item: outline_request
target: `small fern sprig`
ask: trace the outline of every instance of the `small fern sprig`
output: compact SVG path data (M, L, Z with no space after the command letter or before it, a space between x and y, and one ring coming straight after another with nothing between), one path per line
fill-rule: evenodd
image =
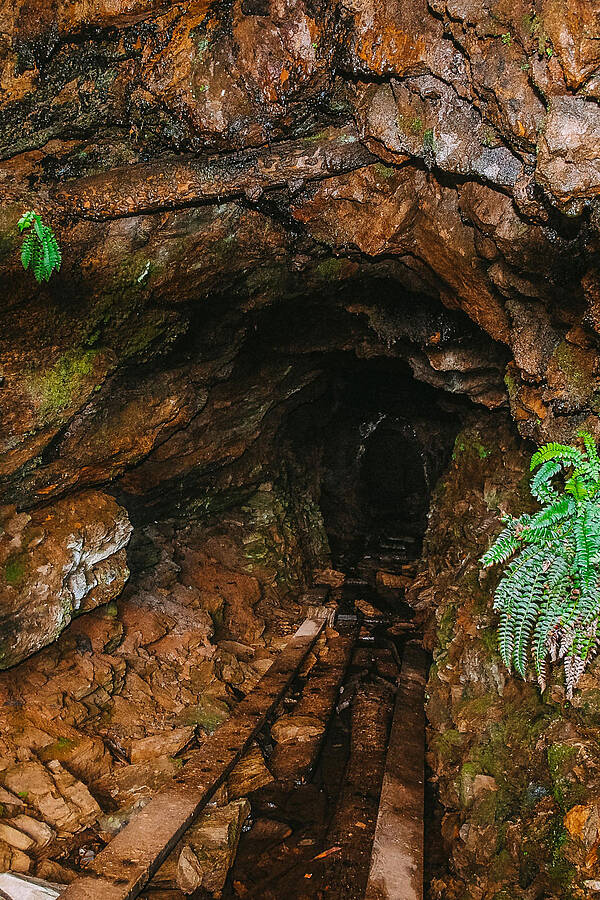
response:
M588 432L579 432L585 449L556 443L546 444L533 455L530 469L534 474L531 481L531 493L543 508L534 515L524 514L517 518L507 517L505 527L481 560L484 567L500 564L506 568L495 592L494 607L500 614L499 649L509 671L513 666L522 677L526 677L528 656L532 658L540 687L545 688L549 661L563 660L569 698L590 660L596 652L600 635L600 461L594 438Z
M31 209L23 214L18 223L20 233L33 229L25 237L21 251L21 261L24 269L32 269L35 278L38 283L49 280L54 270L59 271L62 257L55 235L51 227L43 223L41 216Z

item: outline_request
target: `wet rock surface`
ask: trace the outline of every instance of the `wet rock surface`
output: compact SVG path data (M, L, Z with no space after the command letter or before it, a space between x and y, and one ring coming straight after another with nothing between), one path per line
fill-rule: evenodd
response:
M182 768L187 748L193 748L227 719L240 696L252 690L287 640L300 613L292 601L273 610L268 627L264 615L278 600L263 565L260 578L242 573L234 544L212 540L220 549L221 559L210 555L211 540L204 530L183 533L168 525L149 529L135 552L147 565L138 570L120 598L75 620L55 643L0 675L0 840L5 850L5 867L46 877L52 865L65 866L67 874L80 868L127 823L133 813ZM204 850L198 842L196 863L188 858L186 873L172 876L198 888L210 871L226 873L236 846L233 840ZM231 777L231 800L272 779L256 749L238 765ZM241 630L251 643L236 641ZM238 834L245 814L231 833ZM224 856L219 868L214 860L220 853Z
M176 768L188 747L226 719L233 703L259 679L296 619L312 572L334 563L389 524L364 503L360 459L373 461L381 434L388 454L403 441L423 456L412 494L388 477L387 486L418 540L431 488L447 459L448 442L473 408L509 411L522 438L570 440L582 425L599 435L599 15L597 0L438 0L322 2L295 0L54 2L19 0L0 9L0 419L0 667L0 710L2 864L65 882ZM443 830L454 868L432 887L445 900L583 896L596 885L596 693L594 669L571 709L563 709L560 683L542 703L532 687L509 680L492 649L489 589L476 581L475 561L497 523L498 504L518 504L523 496L516 439L502 436L500 459L482 437L457 446L446 498L438 491L417 602L430 615L429 641L437 656L431 683L431 758L446 811ZM17 220L33 206L54 226L64 255L61 271L40 287L20 268ZM400 570L379 579L394 604L404 576ZM393 385L406 410L384 397L383 382ZM55 835L42 847L44 823ZM364 569L376 579L377 558Z
M500 527L500 514L522 512L531 503L526 476L527 449L517 440L512 426L487 423L465 429L457 438L451 468L436 488L421 566L409 595L426 624L426 643L434 655L427 688L428 760L443 815L440 828L445 854L430 870L429 898L470 898L583 898L591 897L590 885L599 870L595 799L598 795L597 696L598 663L593 663L573 704L565 704L562 677L558 671L542 697L535 684L508 675L496 648L495 620L490 599L493 575L480 579L478 559Z
M0 541L0 669L8 668L56 639L73 618L119 596L129 575L125 551L132 529L126 511L109 496L96 491L90 491L63 500L40 511L18 513L14 507L2 507L2 530Z

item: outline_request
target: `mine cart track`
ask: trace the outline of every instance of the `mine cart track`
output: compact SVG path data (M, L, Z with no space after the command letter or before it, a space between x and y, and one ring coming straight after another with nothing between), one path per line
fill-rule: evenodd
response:
M166 788L158 793L98 855L86 872L61 894L62 900L126 900L137 897L185 832L198 816L222 784L283 697L325 627L325 620L306 619L253 691L240 702L231 718L208 739L199 750L191 754L181 774Z
M342 778L337 808L328 830L327 842L344 851L319 864L318 878L326 874L332 899L363 896L368 900L423 900L424 683L425 655L417 640L410 640L403 650L401 666L397 652L382 648L378 658L387 659L389 681L363 686L352 702L351 754ZM240 702L229 720L192 753L182 772L161 790L95 858L83 874L61 893L61 900L128 900L139 896L185 833L206 807L248 748L281 711L284 698L294 690L313 649L326 629L326 618L306 618L254 690ZM309 713L330 722L349 663L371 652L360 648L358 621L327 638L327 665L312 670L303 686L295 715ZM287 790L310 779L327 731L308 744L281 744L272 760L278 784ZM278 870L286 883L288 864L283 857ZM353 826L370 822L366 835ZM277 862L272 876L277 883Z

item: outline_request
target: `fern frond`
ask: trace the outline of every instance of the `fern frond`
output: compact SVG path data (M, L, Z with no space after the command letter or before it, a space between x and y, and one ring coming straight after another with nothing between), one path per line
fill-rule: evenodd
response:
M32 231L25 237L21 252L21 261L24 269L31 269L37 282L48 281L55 270L59 271L62 259L57 240L50 226L44 224L40 216L31 210L23 215L19 221L18 228L22 232L32 227Z
M500 654L510 671L512 665L522 677L526 677L528 653L532 657L538 681L543 691L546 685L549 657L552 661L563 660L568 696L572 693L588 663L597 650L600 615L600 457L593 437L586 432L581 432L585 450L552 442L539 449L532 457L531 470L539 468L531 480L531 493L543 506L534 516L524 514L518 518L509 517L507 525L481 559L482 565L504 564L505 569L494 594L494 608L500 615L498 634ZM563 485L554 478L564 471L566 478Z
M531 472L540 465L550 460L556 460L560 461L562 465L568 466L572 465L577 466L584 463L584 455L578 448L554 442L551 442L541 447L532 457L530 467Z
M518 548L521 542L519 537L515 534L518 520L513 518L498 536L487 552L482 556L480 561L484 568L503 562L509 559Z
M583 441L586 451L588 459L591 477L596 481L600 481L600 456L598 453L595 441L591 434L586 431L580 431L578 435Z
M538 471L532 479L530 488L533 496L541 502L547 502L558 496L556 489L552 485L551 479L562 470L562 463L556 459L551 459L542 464Z

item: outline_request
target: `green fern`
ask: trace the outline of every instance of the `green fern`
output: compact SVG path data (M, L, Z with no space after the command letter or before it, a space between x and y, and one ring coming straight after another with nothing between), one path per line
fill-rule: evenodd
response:
M586 432L580 432L584 449L557 443L546 444L532 456L531 471L537 470L531 481L531 493L543 506L535 515L524 514L517 518L507 517L504 528L481 560L484 567L500 564L506 567L495 593L494 607L500 614L498 634L500 652L508 669L514 668L522 677L526 677L529 656L532 660L542 691L547 683L548 660L563 660L569 698L597 648L600 634L600 459L593 436Z
M62 258L56 238L50 226L44 224L40 215L31 210L23 214L18 223L18 228L21 233L31 228L31 232L25 237L21 251L21 261L24 269L32 269L34 276L38 283L49 280L54 270L59 271Z

